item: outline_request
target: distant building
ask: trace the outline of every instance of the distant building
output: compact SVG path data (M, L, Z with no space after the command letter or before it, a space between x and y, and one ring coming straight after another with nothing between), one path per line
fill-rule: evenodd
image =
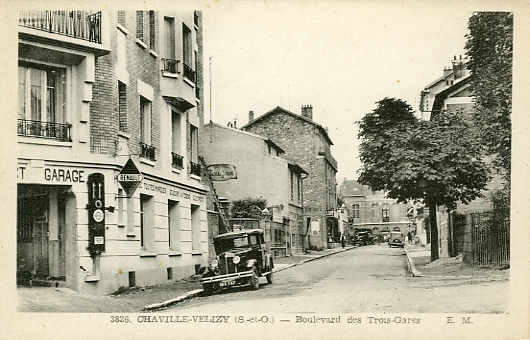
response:
M65 286L83 293L107 294L124 287L153 285L187 277L196 273L196 268L206 263L208 249L205 198L208 188L201 183L201 171L198 161L198 132L203 123L203 109L199 90L202 85L202 14L194 11L119 11L115 12L55 11L21 11L19 15L18 48L18 147L17 278L20 284L49 284ZM129 195L118 182L125 179L139 182L138 189ZM130 159L141 174L118 177Z
M442 77L427 85L421 93L420 110L423 119L431 120L438 115L448 112L460 112L464 115L468 115L471 119L474 106L474 99L471 87L471 78L470 73L466 66L467 60L461 57L454 56L452 63L452 67L444 68ZM456 255L456 251L451 248L451 243L457 243L453 240L457 232L451 230L449 211L443 206L437 206L437 218L439 247L440 257L445 257ZM495 174L484 192L485 197L477 199L466 205L459 203L457 207L458 212L463 213L477 211L490 210L493 208L493 204L489 196L491 192L502 188L504 184L502 178L499 174Z
M237 174L237 179L213 182L218 195L226 199L230 202L241 199L250 198L263 198L267 200L268 209L272 213L270 225L267 221L265 236L275 256L284 256L303 251L303 240L305 233L303 219L303 189L302 180L308 173L301 167L282 157L284 151L270 139L248 132L212 123L208 123L204 128L201 140L203 147L203 153L206 164L227 164L235 166Z
M398 203L394 200L386 198L384 192L380 191L372 191L368 186L362 185L358 181L344 179L339 190L339 195L345 208L348 219L348 230L344 231L351 236L361 229L369 229L374 233L398 231L406 233L408 226L412 224L407 213L408 208L406 204Z
M337 163L331 153L332 142L328 134L327 129L313 120L313 106L302 106L302 114L298 115L281 107L277 107L255 119L252 111L249 115L249 122L242 129L271 139L285 151L285 158L300 166L308 172L308 176L304 181L304 201L303 201L305 224L311 231L309 241L311 246L319 248L333 247L340 244L340 234L338 222L336 183Z

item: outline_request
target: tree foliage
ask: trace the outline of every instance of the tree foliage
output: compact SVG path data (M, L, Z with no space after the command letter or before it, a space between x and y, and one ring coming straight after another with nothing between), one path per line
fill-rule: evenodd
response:
M513 13L503 12L476 12L470 18L468 24L469 32L465 46L469 60L468 65L472 78L472 86L476 100L474 115L475 125L479 128L481 141L490 155L494 156L493 163L498 169L502 169L508 184L510 179L511 153L511 127L512 87L513 37Z
M262 210L266 208L267 204L267 200L262 198L251 198L249 197L247 198L233 201L231 204L231 216L234 218L247 218L262 219Z
M437 205L444 205L451 209L455 208L458 201L466 204L480 196L489 180L488 167L482 160L481 149L472 129L463 112L445 112L435 117L430 121L418 120L414 115L411 107L400 99L386 98L376 103L377 107L359 121L360 159L363 164L360 172L359 183L370 186L374 190L384 190L388 197L395 199L399 202L422 201L429 207L430 213L434 215ZM432 235L431 249L433 259L437 258L437 242L436 219L431 221Z

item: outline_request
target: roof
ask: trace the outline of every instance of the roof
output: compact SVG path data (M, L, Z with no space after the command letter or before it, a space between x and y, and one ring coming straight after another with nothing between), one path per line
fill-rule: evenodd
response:
M468 75L463 77L457 82L436 94L435 99L432 106L432 110L431 118L433 117L435 113L439 113L442 109L444 101L447 99L450 93L465 85L469 83L471 79L471 77L472 76Z
M295 172L300 173L302 173L308 175L308 172L303 169L303 168L298 165L294 163L288 163L288 167Z
M322 134L329 143L330 145L334 145L330 138L327 131L323 126L308 118L301 115L296 114L279 106L278 106L273 109L260 116L244 125L241 129L245 129L250 126L262 120L266 117L275 113L278 112L290 115L296 118L311 124L318 128Z
M263 234L263 230L261 229L247 229L245 230L235 231L222 234L219 235L214 237L214 239L219 239L235 237L248 234L257 233Z
M365 196L372 195L372 190L368 186L360 184L358 181L354 180L344 180L339 189L339 196L341 197L352 196Z

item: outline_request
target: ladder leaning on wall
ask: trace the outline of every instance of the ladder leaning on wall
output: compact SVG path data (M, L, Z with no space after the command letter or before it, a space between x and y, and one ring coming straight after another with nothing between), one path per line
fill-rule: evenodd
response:
M210 175L208 171L207 170L207 166L205 162L203 157L200 157L201 166L203 167L205 175L206 175L209 186L214 200L214 206L218 213L219 213L221 222L224 228L224 230L229 231L231 230L230 224L227 217L224 209L220 202L219 198Z

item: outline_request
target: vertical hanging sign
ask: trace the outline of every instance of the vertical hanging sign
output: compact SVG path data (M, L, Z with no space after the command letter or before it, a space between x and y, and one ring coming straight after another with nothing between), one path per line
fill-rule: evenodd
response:
M105 251L105 215L104 211L105 203L105 194L104 175L100 173L93 173L88 176L87 184L88 186L88 205L87 205L89 221L89 244L88 249L92 257L94 257Z

